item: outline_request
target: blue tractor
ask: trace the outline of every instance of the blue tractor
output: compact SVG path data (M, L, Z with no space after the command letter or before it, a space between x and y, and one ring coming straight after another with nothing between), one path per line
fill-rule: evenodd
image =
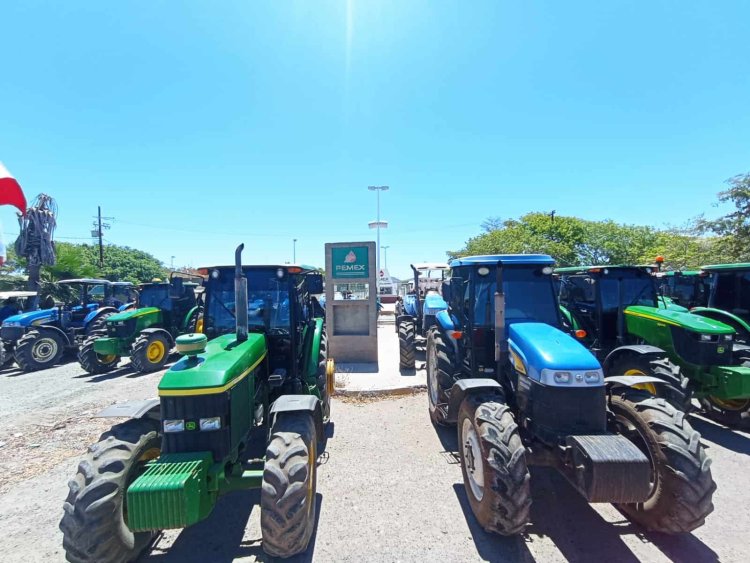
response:
M529 465L541 465L556 468L589 503L614 503L628 518L647 529L667 533L685 533L699 527L713 509L712 498L715 486L699 433L692 429L683 413L663 399L631 386L662 383L654 377L606 377L598 360L563 328L552 275L553 259L546 255L498 255L461 258L451 262L451 277L442 286L449 308L439 313L427 339L427 372L429 412L434 424L456 425L465 490L473 513L485 530L511 536L522 532L528 523L531 502Z
M416 354L418 345L423 347L428 330L435 322L435 317L437 313L446 309L447 305L440 294L448 265L443 263L421 263L411 265L414 275L414 289L402 298L397 301L395 312L396 319L395 326L399 338L400 368L405 369L414 369L416 365Z
M64 304L57 306L50 298L43 308L11 316L4 320L0 329L0 334L6 354L13 357L21 370L28 372L49 368L58 363L66 351L75 352L84 338L93 332L105 330L107 317L129 306L135 295L133 285L126 282L112 282L100 279L71 279L57 282L58 286L69 295Z

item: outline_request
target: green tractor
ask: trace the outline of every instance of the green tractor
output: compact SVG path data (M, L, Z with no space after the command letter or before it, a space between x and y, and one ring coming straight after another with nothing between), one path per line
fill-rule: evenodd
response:
M140 285L138 307L107 317L105 331L97 331L89 335L79 349L78 358L83 369L91 374L101 374L115 369L123 356L130 356L132 368L138 373L147 373L162 369L168 360L178 335L195 332L200 318L200 307L196 295L197 283L186 283L183 277L172 275L169 282L155 282Z
M311 295L322 292L322 274L299 266L241 266L242 244L235 253L235 266L207 268L205 300L205 333L178 336L177 349L186 356L166 371L159 384L159 399L112 406L98 416L129 417L102 435L99 442L90 447L70 485L60 526L67 559L75 563L109 563L131 561L150 546L160 530L185 528L208 518L220 496L236 491L260 489L261 523L264 550L271 556L286 558L305 551L315 529L317 460L325 441L325 423L330 416L330 399L333 388L334 361L328 358L323 319L314 316ZM264 458L253 452L265 446Z
M750 398L750 348L734 343L735 331L727 324L688 313L659 308L655 281L647 268L632 266L563 267L555 271L560 277L560 301L567 324L576 335L602 362L606 374L622 376L652 376L664 381L666 385L644 385L643 389L668 400L681 410L690 411L692 399L697 397L707 417L727 425L743 425L747 421Z

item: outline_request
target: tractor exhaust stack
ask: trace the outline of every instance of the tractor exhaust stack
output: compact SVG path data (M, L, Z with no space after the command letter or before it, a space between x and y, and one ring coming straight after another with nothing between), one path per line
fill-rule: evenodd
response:
M236 333L238 342L243 342L247 340L248 336L248 304L247 279L243 276L242 267L242 252L244 248L244 243L238 246L235 252L235 278L234 282L235 292Z

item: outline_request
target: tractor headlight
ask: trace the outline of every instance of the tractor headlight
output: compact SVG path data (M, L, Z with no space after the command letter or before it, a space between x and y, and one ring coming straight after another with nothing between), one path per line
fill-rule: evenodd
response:
M554 375L554 379L555 383L569 383L571 380L571 373L569 372L555 372Z
M165 433L174 433L183 432L185 429L185 421L182 419L172 419L168 420L163 420L163 429Z
M588 384L592 384L599 383L602 379L602 371L591 371L585 373L585 382Z
M210 418L202 418L199 420L200 430L203 431L213 431L220 430L222 426L221 417L212 417Z
M733 339L733 335L729 334L730 335L724 335L723 339L725 340L723 341L731 342Z
M705 342L709 342L712 341L712 335L708 334L701 334L700 339L701 337L701 341Z

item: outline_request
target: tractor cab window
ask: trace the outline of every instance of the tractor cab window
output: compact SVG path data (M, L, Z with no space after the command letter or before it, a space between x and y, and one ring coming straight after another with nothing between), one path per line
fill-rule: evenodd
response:
M83 304L96 303L103 303L105 300L105 286L102 284L88 286L82 285L80 296Z
M677 304L685 306L690 306L702 299L704 287L701 278L694 276L675 275L672 279L672 283L669 289L668 294Z
M567 277L561 280L559 296L560 296L560 301L571 306L575 305L593 307L596 305L596 300L595 281L590 275L580 275Z
M161 284L159 285L147 286L142 289L139 300L139 307L143 308L150 307L156 307L165 310L171 310L171 301L169 295L169 286L165 284Z
M727 310L735 314L742 316L746 316L750 315L750 272L730 272L717 274L714 299L711 305L717 308Z
M244 272L248 282L248 322L250 330L262 330L275 335L290 334L291 310L292 305L289 298L289 276L279 277L276 268L266 270L251 269ZM234 278L233 270L218 270L219 278L210 277L207 283L205 329L209 338L234 332L236 328L235 309Z
M602 314L616 313L620 307L624 308L637 305L655 307L657 306L657 298L653 280L650 275L644 272L616 272L604 275L599 279L601 298Z
M505 314L507 323L518 322L539 322L559 326L559 319L554 286L551 274L542 274L542 268L512 267L503 268L503 287L505 295ZM494 269L486 276L477 276L475 287L474 323L479 326L493 326L495 321L494 306L494 296L496 288L495 275Z

